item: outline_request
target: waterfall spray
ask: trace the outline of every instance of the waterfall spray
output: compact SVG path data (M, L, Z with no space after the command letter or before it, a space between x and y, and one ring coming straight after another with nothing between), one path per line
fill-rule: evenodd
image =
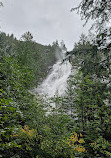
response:
M67 80L69 76L71 73L71 63L70 65L69 61L65 61L63 62L64 57L65 59L65 51L60 51L62 52L57 52L56 57L57 55L58 61L53 65L52 70L45 80L43 81L41 85L38 86L35 90L35 92L37 92L41 95L47 95L48 98L53 97L57 94L60 96L64 95L67 88Z

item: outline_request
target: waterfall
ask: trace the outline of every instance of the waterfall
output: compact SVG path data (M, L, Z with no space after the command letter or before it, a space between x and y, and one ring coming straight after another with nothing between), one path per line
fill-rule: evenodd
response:
M49 98L52 97L57 94L60 96L64 95L65 93L66 88L67 90L67 80L69 76L71 73L71 63L70 65L69 61L65 61L63 62L64 57L65 59L65 51L63 51L58 53L57 54L58 60L53 66L51 71L47 77L42 83L42 84L38 86L35 90L35 92L37 92L41 95L45 95Z

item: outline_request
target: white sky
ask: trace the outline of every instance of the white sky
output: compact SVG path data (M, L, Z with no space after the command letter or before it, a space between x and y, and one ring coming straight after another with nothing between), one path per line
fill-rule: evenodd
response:
M78 3L81 0L2 0L3 4L4 2L4 7L0 9L0 24L1 28L0 30L10 34L12 34L12 33L19 39L24 32L30 31L33 35L36 42L47 45L52 43L52 42L57 40L60 42L63 40L65 44L68 49L69 50L73 49L74 43L78 41L81 34L82 33L87 33L89 28L90 28L90 24L87 24L83 29L83 26L84 22L80 20L80 16L75 13L77 12L70 12L71 7L76 7Z

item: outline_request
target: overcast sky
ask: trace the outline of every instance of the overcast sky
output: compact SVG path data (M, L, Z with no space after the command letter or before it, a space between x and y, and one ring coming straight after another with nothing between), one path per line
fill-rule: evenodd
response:
M1 31L3 31L10 34L12 33L19 39L23 33L29 31L33 34L34 38L34 40L38 42L38 43L45 44L45 45L52 44L52 42L57 40L60 42L63 40L67 47L69 51L73 48L74 44L74 43L78 41L81 34L82 33L87 33L90 25L91 24L87 24L87 26L83 27L84 22L80 20L80 16L75 13L77 12L70 12L70 8L77 6L79 0L2 0L3 4L4 2L4 7L0 9L0 21Z

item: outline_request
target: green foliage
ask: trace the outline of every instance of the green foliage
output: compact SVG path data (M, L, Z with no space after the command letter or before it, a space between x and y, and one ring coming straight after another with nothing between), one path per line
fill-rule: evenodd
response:
M25 33L24 33L21 38L22 39L25 41L32 41L33 37L31 33L29 31Z
M0 156L3 158L9 158L21 157L25 158L38 157L45 158L52 157L71 157L72 153L66 143L67 138L70 134L72 130L69 127L71 119L66 114L55 112L54 111L47 116L47 107L50 107L49 103L47 103L39 96L34 97L33 95L29 93L30 87L36 86L40 80L40 78L44 78L47 73L49 65L51 66L56 60L55 56L55 47L47 46L43 46L34 42L30 41L19 41L14 39L13 35L7 37L5 33L0 33L0 53L1 57L0 66L1 67L0 74L0 89L1 87L0 93L1 97L0 104L1 104L0 111L1 111L0 120L1 132L0 130L1 142L1 148L2 153ZM59 102L56 100L56 105Z
M4 33L0 32L0 99L0 112L1 110L0 119L0 128L1 126L0 135L0 149L2 152L0 157L5 158L56 158L91 157L95 158L100 157L108 158L111 157L111 95L110 97L111 87L110 83L111 77L111 45L110 40L111 32L111 28L104 28L104 24L110 19L110 1L102 0L98 1L88 0L83 0L77 9L84 20L85 17L86 22L91 18L99 22L97 26L99 33L92 39L82 34L79 42L75 44L74 48L71 52L67 52L68 55L72 64L72 73L69 79L67 92L64 97L57 96L51 99L56 108L53 107L52 103L48 102L41 97L30 94L30 89L37 86L46 76L49 71L51 66L55 63L57 59L56 52L62 51L60 49L67 50L63 42L61 42L61 47L59 46L58 41L54 42L52 46L44 46L33 41L33 37L31 33L27 32L22 36L22 40L17 40L13 35L9 36Z
M1 122L0 127L1 125L1 133L0 131L1 138L2 144L1 142L2 157L8 157L12 155L13 155L14 151L13 150L17 148L18 149L22 146L19 144L18 143L16 139L12 139L11 136L12 132L17 130L15 129L17 129L19 125L23 125L26 117L25 114L25 110L28 110L29 107L28 106L32 99L30 98L32 98L27 89L29 83L30 85L31 77L31 72L26 69L21 68L16 59L12 58L13 57L6 55L5 52L2 56L1 58L0 67L1 67L0 74L1 74L0 79L0 84L1 92L0 90L1 99L0 101L1 105L0 109L1 113L0 122ZM5 51L4 50L4 46L3 49L4 53ZM10 149L10 153L8 152Z
M96 154L97 151L102 153L103 157L104 156L110 157L111 155L111 143L110 143L100 136L95 142L90 144L91 147L93 147L93 149L95 152ZM99 155L99 154L98 153L98 155Z
M89 40L84 36L82 35L80 40L75 46L73 50L73 51L68 53L70 56L70 60L73 66L73 72L75 68L79 72L71 75L69 82L69 86L67 94L68 101L67 99L68 104L68 106L70 102L71 112L72 113L71 117L74 118L74 125L77 131L81 132L83 134L85 142L85 146L87 151L86 156L91 157L109 157L111 149L110 146L111 141L111 137L108 135L111 135L109 128L111 127L110 124L111 119L110 115L111 111L110 106L110 60L108 60L110 55L110 51L109 51L106 46L105 49L99 49L100 45L98 45ZM105 146L101 144L105 144L103 143L108 144ZM96 43L98 40L98 38L96 38ZM101 46L104 45L102 42Z
M109 156L106 154L105 153L110 152L110 146L111 138L107 136L109 136L111 134L109 129L110 127L110 111L110 105L108 104L106 104L106 100L108 100L108 95L106 87L106 83L101 83L101 81L96 78L89 75L84 76L84 74L80 73L78 73L74 78L72 77L69 82L71 85L70 89L69 89L67 94L68 96L70 95L69 100L67 100L68 104L72 104L72 106L71 107L74 114L71 115L72 118L74 118L74 126L76 130L77 131L82 133L84 137L85 142L85 146L87 150L87 155L91 156L91 155L96 157L97 155L105 157ZM109 148L104 148L104 153L101 144L102 143L98 141L101 138L109 144ZM93 147L89 145L94 143L93 142L97 143L98 145L98 147L92 148ZM73 100L74 101L70 100L71 97Z
M96 21L96 25L97 23L101 29L101 25L104 25L104 23L109 22L111 15L111 11L110 13L111 7L111 1L109 0L98 0L100 1L96 0L82 0L78 6L79 7L73 8L72 7L72 11L74 10L78 10L76 11L80 14L81 18L86 20L86 22L90 19L94 20Z
M0 35L0 54L4 56L11 57L16 59L16 61L20 67L24 70L24 68L27 72L26 73L30 72L32 77L31 82L31 84L28 83L29 88L36 85L37 87L38 82L39 82L45 78L50 69L50 67L54 64L56 60L55 53L55 49L49 45L50 46L44 46L35 42L31 40L21 41L15 39L17 38L14 38L13 34L10 36L6 36L6 34L1 32Z
M1 157L5 158L14 157L32 157L37 155L37 150L39 150L38 147L40 143L38 138L34 136L34 138L32 139L27 139L27 136L20 133L20 135L16 137L18 130L22 128L26 123L30 125L33 129L33 131L34 131L42 125L43 121L43 117L44 109L43 111L42 101L38 99L38 103L34 101L33 97L29 92L30 86L34 81L34 80L38 81L41 79L36 79L37 75L41 75L38 69L35 75L34 73L35 69L35 65L34 65L37 61L34 55L35 51L39 51L36 49L40 48L42 50L38 53L36 52L38 56L40 56L37 64L41 62L42 60L42 56L41 52L44 52L47 47L47 46L43 48L43 46L29 41L24 42L18 41L14 39L13 35L7 37L5 33L0 33L0 56L1 54L0 61L0 97L1 95L0 103L1 107L0 108L1 113L0 118L0 123L1 129L0 133L1 143L1 150L2 152ZM53 55L49 59L53 58L54 54L53 52ZM42 70L44 66L42 62ZM48 65L46 66L45 69L47 69ZM51 47L48 48L51 49Z

